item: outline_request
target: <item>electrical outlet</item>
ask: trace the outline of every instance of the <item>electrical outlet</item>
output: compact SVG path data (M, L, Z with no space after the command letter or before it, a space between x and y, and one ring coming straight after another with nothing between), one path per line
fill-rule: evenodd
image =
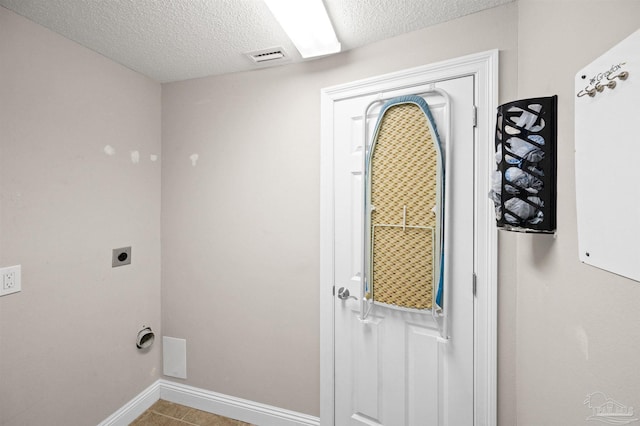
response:
M7 267L0 269L0 296L2 296L14 293L21 291L21 268L20 264L15 266Z
M15 287L15 271L11 270L7 272L6 272L4 276L3 283L3 289L5 290L9 290Z
M131 264L131 246L127 247L124 247L112 250L112 267L117 267Z

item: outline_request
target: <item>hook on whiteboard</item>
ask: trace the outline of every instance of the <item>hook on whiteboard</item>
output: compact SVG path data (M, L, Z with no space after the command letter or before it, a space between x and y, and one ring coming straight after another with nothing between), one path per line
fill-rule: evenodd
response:
M606 87L610 89L615 89L617 85L616 78L622 81L626 80L629 76L629 71L623 71L612 77L610 75L606 75L607 83L603 84L599 82L592 87L587 86L586 88L581 90L577 93L577 97L589 96L590 97L595 97L597 93L603 92ZM583 75L582 79L586 78L586 75Z

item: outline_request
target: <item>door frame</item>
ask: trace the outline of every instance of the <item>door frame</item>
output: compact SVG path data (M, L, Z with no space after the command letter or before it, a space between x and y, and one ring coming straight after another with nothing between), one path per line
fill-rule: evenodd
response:
M476 293L474 304L474 423L478 426L495 426L497 421L497 236L493 204L489 198L491 170L495 169L494 148L495 111L498 105L498 49L479 53L327 88L321 89L320 242L320 423L324 426L334 426L335 383L334 378L334 235L334 154L333 145L334 103L340 100L404 88L408 88L466 76L474 76L474 97L477 117L475 130L474 175L474 272L476 279Z

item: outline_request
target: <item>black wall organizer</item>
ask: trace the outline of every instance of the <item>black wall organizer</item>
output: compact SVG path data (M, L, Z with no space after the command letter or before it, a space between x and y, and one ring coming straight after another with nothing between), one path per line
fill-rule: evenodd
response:
M495 142L497 168L493 177L491 196L495 204L497 224L500 229L523 232L554 233L556 228L556 197L557 187L556 180L557 96L519 100L498 106Z

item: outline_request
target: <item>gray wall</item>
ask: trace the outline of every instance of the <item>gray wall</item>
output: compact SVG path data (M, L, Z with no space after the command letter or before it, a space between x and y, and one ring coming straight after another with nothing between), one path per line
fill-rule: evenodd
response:
M0 425L96 425L159 377L160 353L159 344L145 355L135 349L136 334L143 324L160 330L160 162L150 162L151 153L160 154L160 85L0 7L0 266L22 265L22 292L0 298ZM131 244L133 265L111 269L111 249ZM140 151L140 164L132 164L130 150ZM116 149L112 157L103 152L106 144Z
M502 99L514 98L516 90L517 6L512 4L324 59L289 66L167 84L163 85L162 136L163 140L162 205L163 253L163 324L165 335L187 339L188 384L313 415L319 415L319 218L320 89L325 87L495 48L501 49ZM199 157L195 167L189 158L195 152Z
M633 0L604 1L524 0L324 59L299 65L163 85L163 236L163 314L166 333L189 340L189 381L194 385L312 414L318 413L317 302L317 237L319 89L328 86L492 48L501 49L500 101L559 94L558 237L499 233L499 425L582 425L591 411L582 404L588 393L601 391L625 404L637 407L640 381L635 372L635 357L640 341L636 328L639 318L633 309L640 296L637 283L580 264L577 257L573 167L573 76L582 67L640 26L640 2ZM192 167L187 156L200 152L199 165ZM210 330L197 329L200 323L208 323Z
M640 348L640 284L580 263L578 257L575 196L574 159L574 76L579 70L640 27L640 2L636 0L602 1L587 1L519 0L518 97L559 94L558 157L558 238L522 235L517 237L517 362L517 424L521 426L556 425L582 425L591 411L582 404L589 393L600 391L627 406L640 407L640 370L636 367ZM636 220L612 210L612 220ZM602 141L602 149L615 149L615 140ZM615 170L594 170L594 173L607 173L615 176ZM604 198L603 202L615 204L615 200ZM607 126L604 121L593 126Z
M640 407L640 378L634 363L640 348L639 284L578 263L573 150L573 74L640 26L640 3L636 0L520 0L514 3L320 60L290 66L162 85L162 205L160 209L160 162L151 162L148 155L160 153L160 85L0 8L0 266L23 264L23 293L0 298L0 425L98 423L159 377L160 345L142 356L132 343L141 324L150 324L160 332L160 263L162 268L162 334L187 339L189 385L316 415L319 411L318 306L319 92L320 88L494 48L500 49L500 100L559 94L558 237L499 234L499 425L583 425L590 412L582 403L588 393L600 391L628 406ZM110 248L130 244L135 248L132 267L110 269ZM133 165L128 154L140 150L141 163ZM117 149L114 156L104 154L106 144ZM160 259L160 210L162 214L162 263ZM189 156L199 154L195 167Z

